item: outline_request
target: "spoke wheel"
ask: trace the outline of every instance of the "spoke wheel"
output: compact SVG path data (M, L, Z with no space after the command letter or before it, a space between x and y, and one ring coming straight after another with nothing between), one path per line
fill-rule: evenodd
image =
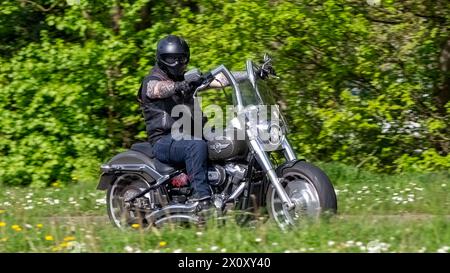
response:
M125 200L141 192L149 186L147 182L139 176L124 175L117 178L113 185L108 189L107 196L107 209L110 220L114 226L123 229L133 226L133 227L148 228L149 224L146 220L143 213L139 209L124 201Z
M336 212L337 208L336 196L332 185L325 173L318 168L308 163L300 161L291 167L282 169L281 179L282 184L286 192L290 199L295 205L294 209L289 210L283 205L279 196L274 187L270 186L267 195L267 204L269 215L282 229L295 225L307 219L317 219L322 213L327 211Z

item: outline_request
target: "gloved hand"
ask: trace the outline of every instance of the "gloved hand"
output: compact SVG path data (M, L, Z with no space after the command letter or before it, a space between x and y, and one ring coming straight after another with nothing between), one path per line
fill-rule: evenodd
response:
M183 97L187 97L192 96L196 89L201 85L202 81L200 80L196 80L192 81L184 80L185 81L175 82L175 93Z

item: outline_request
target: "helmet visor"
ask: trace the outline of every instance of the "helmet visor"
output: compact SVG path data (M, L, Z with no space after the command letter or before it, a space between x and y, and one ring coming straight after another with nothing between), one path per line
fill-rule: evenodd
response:
M184 54L163 54L161 59L164 63L165 64L169 66L177 66L175 65L180 64L184 65L188 63L188 57Z

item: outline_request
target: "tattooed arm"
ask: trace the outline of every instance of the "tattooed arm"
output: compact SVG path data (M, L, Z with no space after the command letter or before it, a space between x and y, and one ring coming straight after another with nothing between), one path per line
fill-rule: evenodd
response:
M213 81L212 81L208 87L211 88L219 88L227 86L231 85L230 84L228 81L228 80L222 72L221 74L217 75ZM240 82L248 78L247 73L246 71L234 71L232 72L231 72L233 76L236 80L238 82Z
M149 98L153 99L157 99L166 98L171 96L175 94L175 82L171 81L149 80L145 85L146 90L146 94Z
M188 87L181 83L186 83L184 82L162 81L159 80L149 80L145 85L146 90L146 94L149 98L154 99L168 98L176 93L178 89L188 89ZM215 78L206 89L211 88L219 88L230 85L227 78L221 73L215 77ZM238 83L239 82L247 79L247 72L243 71L237 71L235 72L231 72Z
M149 98L153 99L157 99L166 98L171 96L176 93L175 92L175 82L171 81L169 81L151 80L147 82L146 87L146 93Z

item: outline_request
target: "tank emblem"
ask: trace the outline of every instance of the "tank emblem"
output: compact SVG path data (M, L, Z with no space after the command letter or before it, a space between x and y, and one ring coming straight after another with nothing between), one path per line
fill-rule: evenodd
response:
M221 150L226 148L231 144L229 143L222 144L217 142L209 146L212 149L217 153L221 153L219 152L223 151Z

